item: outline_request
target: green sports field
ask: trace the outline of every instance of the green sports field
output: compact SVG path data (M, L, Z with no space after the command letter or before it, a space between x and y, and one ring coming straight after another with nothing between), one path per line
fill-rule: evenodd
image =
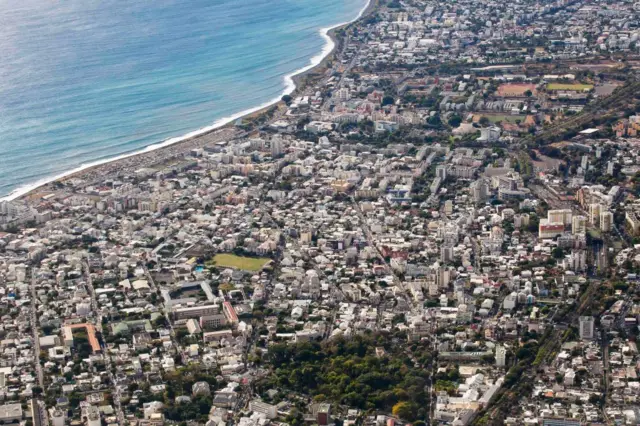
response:
M575 83L577 84L559 83L551 83L547 85L547 90L554 91L560 90L567 91L585 91L592 90L594 86L589 84L581 84Z

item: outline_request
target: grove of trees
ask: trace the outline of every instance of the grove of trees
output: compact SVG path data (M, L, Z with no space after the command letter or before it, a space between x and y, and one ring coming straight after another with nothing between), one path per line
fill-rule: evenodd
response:
M327 342L302 342L295 344L278 343L269 348L267 364L272 367L273 373L267 376L258 386L263 393L270 389L283 389L312 397L317 401L326 401L367 410L379 410L393 413L406 420L411 421L427 418L429 398L428 389L431 354L426 343L415 343L407 348L405 342L401 345L394 341L391 335L379 333L354 336L347 339L337 338ZM376 354L376 348L384 348L385 355L380 356Z

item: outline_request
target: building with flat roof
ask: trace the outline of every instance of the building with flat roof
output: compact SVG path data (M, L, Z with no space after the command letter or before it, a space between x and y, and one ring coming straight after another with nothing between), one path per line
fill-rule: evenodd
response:
M548 417L543 419L542 424L544 426L579 426L582 424L579 420L560 418L554 418Z
M0 424L4 424L17 423L23 418L23 414L22 405L19 403L14 403L10 404L0 405Z
M217 331L207 332L203 334L203 341L206 342L214 342L219 341L223 339L232 337L233 335L232 330L219 330L221 331Z
M208 329L217 328L226 324L227 322L226 316L223 314L216 314L214 315L208 315L200 317L200 327L203 329Z
M581 316L579 319L579 326L580 326L579 330L580 338L584 340L590 340L594 339L595 335L594 330L594 326L595 324L593 316Z
M204 316L217 314L219 311L219 305L200 305L198 306L185 307L177 308L172 309L172 315L174 320L177 320L193 318L198 318Z
M277 415L277 407L273 405L262 402L262 401L253 400L249 402L249 408L251 411L263 414L269 419L274 419Z
M331 404L322 403L317 406L315 411L317 424L321 426L327 426L330 422Z
M497 347L496 345L496 350L495 354L496 364L497 367L505 367L506 363L506 350L504 346L500 345L498 345Z
M539 223L539 231L538 235L540 239L550 239L560 235L564 232L565 226L563 223L549 223L548 220L543 218Z
M627 211L625 216L627 225L628 225L631 232L634 236L640 232L640 216L637 212L633 211Z

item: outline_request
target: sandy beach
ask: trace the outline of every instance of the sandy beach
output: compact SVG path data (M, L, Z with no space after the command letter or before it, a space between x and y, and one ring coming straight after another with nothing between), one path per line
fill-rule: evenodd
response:
M192 150L223 141L231 141L245 136L249 133L234 124L240 121L254 120L272 108L284 108L284 103L278 98L252 109L224 119L223 123L217 122L207 128L197 130L184 136L152 145L142 150L126 154L94 164L89 164L27 187L23 190L12 193L1 199L27 201L38 198L43 194L57 189L60 185L75 179L80 179L88 183L96 183L134 172L142 168L157 166L185 156ZM296 96L304 92L306 88L324 75L333 59L340 45L338 30L354 24L371 13L377 8L379 0L370 0L354 20L319 30L327 40L322 52L311 60L310 65L285 77L286 88L282 95Z

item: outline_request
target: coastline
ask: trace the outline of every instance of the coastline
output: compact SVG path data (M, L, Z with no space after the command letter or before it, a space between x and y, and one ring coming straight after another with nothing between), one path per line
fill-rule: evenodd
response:
M282 104L281 98L286 95L294 95L306 87L307 77L326 71L327 65L333 56L340 41L336 35L336 31L358 21L372 12L378 4L378 0L367 0L367 4L362 8L354 19L323 28L319 30L320 35L326 40L321 52L310 58L308 65L284 76L285 88L279 96L257 106L217 120L212 124L180 136L147 146L142 149L82 165L57 175L41 179L33 183L20 186L7 195L0 197L0 201L26 200L53 183L62 182L85 175L89 177L93 174L104 175L115 171L119 168L127 168L131 166L139 168L146 165L159 164L172 158L178 157L186 151L218 140L217 136L221 136L220 140L238 137L238 135L226 135L227 131L238 134L238 130L232 126L235 121L250 117L257 117L274 107Z

